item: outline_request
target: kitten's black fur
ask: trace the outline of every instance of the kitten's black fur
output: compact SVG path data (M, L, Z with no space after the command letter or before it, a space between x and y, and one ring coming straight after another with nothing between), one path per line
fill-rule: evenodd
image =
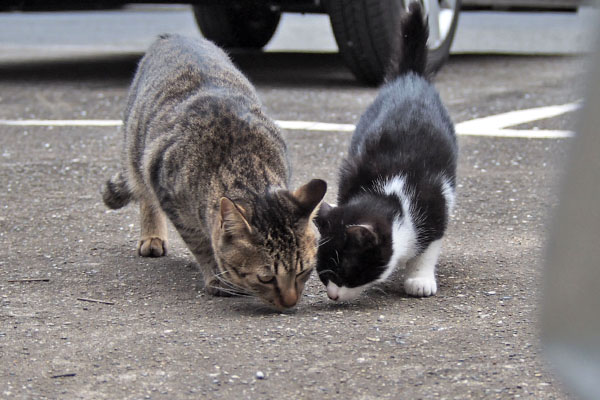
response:
M431 270L431 277L409 272L410 282L405 282L405 289L410 295L423 296L434 294L437 289L433 272L439 249L438 243L429 250L430 245L443 237L454 195L457 154L457 145L453 125L435 89L425 74L428 30L419 4L411 3L408 14L403 17L398 52L390 68L387 81L372 104L361 117L352 139L348 155L342 164L339 180L338 207L323 205L317 220L322 237L317 267L321 281L328 287L328 294L333 300L354 298L365 286L386 279L394 268L403 263Z

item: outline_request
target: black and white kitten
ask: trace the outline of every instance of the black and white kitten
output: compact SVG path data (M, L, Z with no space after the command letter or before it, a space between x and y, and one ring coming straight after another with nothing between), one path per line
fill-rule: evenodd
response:
M341 167L337 208L324 204L321 208L317 221L322 238L318 253L317 270L330 298L334 300L348 300L354 298L371 285L386 280L397 267L408 267L404 287L406 293L413 296L430 296L436 293L435 267L441 248L442 240L454 201L457 155L458 149L453 125L435 89L425 75L428 29L419 4L413 1L402 21L399 51L390 70L387 83L382 87L376 99L361 117L351 141L349 152Z

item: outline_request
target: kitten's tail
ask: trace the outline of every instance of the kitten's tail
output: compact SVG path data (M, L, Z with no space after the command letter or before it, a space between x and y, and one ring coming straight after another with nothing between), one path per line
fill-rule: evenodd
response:
M129 203L132 199L132 194L128 187L126 180L122 172L118 172L106 182L105 186L102 192L103 201L108 208L113 209L118 209L123 207Z
M421 6L418 1L411 1L408 8L408 12L402 16L400 26L400 36L395 51L392 52L392 59L387 73L386 80L391 80L411 72L426 78L427 53L428 25L424 18Z

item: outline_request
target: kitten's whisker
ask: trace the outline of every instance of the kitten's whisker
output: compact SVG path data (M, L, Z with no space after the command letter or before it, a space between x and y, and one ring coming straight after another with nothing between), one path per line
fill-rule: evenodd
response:
M333 239L330 237L328 238L325 239L327 240L319 241L319 242L317 246L317 248L321 247L321 246L326 244L330 242Z
M318 270L317 273L320 277L320 275L326 273L330 273L334 275L337 279L339 279L339 275L334 271L330 269L326 270L324 270L319 272Z
M325 270L319 272L318 270L317 273L319 275L321 275L325 273L331 273L337 275L333 270L329 269Z
M387 295L387 292L382 288L378 286L374 286L372 287L375 291L376 290L382 293L382 294Z
M337 265L341 264L340 263L339 257L339 253L338 253L337 249L335 250L337 261Z

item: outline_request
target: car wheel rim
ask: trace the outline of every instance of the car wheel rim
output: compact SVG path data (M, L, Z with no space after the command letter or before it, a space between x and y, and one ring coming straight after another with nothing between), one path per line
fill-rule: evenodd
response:
M428 20L429 30L428 46L429 50L435 50L441 47L448 37L450 33L456 12L457 0L421 0L420 2L423 6L426 15ZM409 0L405 0L404 3L407 9L411 1Z

